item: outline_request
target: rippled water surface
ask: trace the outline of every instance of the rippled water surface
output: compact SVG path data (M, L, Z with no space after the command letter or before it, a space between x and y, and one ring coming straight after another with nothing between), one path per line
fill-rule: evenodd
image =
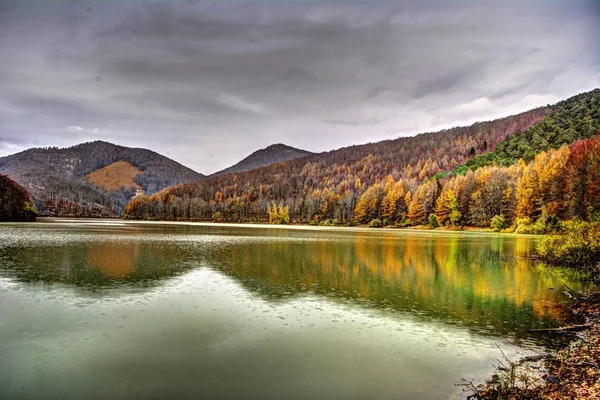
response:
M453 385L463 378L485 379L503 350L510 358L535 352L553 344L553 338L529 333L529 329L553 326L562 323L556 304L564 300L561 288L564 282L576 289L582 285L576 276L547 271L534 265L529 257L537 239L532 237L484 234L355 229L278 228L250 226L91 221L49 220L31 224L0 224L0 399L384 399L450 399L461 392Z

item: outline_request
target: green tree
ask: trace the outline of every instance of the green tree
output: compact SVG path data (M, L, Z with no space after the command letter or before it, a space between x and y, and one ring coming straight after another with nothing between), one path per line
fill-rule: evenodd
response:
M501 231L507 228L508 226L505 217L502 215L497 215L492 218L490 225L493 230L497 232Z
M431 228L436 228L439 226L437 218L435 214L434 213L430 213L432 214L429 214L428 221Z
M462 215L460 211L458 202L456 198L453 193L453 192L450 191L449 197L451 212L450 217L450 221L453 227L454 226L460 225L460 220L461 222Z

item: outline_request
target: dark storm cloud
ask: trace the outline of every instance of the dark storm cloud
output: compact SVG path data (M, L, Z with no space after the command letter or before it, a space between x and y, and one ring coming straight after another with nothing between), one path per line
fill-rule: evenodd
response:
M235 162L252 151L277 141L319 152L346 145L396 137L520 112L598 86L598 7L595 1L368 1L141 2L32 1L14 2L0 0L0 56L5 62L0 63L0 156L33 145L69 145L85 140L101 139L158 150L206 174Z

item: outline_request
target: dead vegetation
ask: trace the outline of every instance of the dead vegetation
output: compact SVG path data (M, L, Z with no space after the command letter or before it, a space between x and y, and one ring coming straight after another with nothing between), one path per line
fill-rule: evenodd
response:
M467 399L474 400L509 400L514 399L533 400L544 399L548 400L567 399L600 399L600 293L585 294L572 291L573 302L564 307L576 316L585 320L585 324L576 325L554 329L557 333L564 334L580 331L574 341L567 347L555 353L525 358L515 362L504 356L504 360L499 362L494 375L485 384L477 385L470 381L463 380L458 386L462 386L467 394Z
M135 176L144 172L127 161L117 161L103 168L97 170L85 176L85 178L96 186L99 187L104 187L107 193L114 190L118 190L122 187L127 188L142 189L135 181Z

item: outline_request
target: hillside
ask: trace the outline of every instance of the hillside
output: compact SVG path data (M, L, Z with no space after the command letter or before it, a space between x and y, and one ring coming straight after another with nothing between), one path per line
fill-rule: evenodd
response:
M32 205L32 201L26 190L14 181L3 175L0 175L0 221L21 222L35 221L37 214L37 212Z
M213 174L210 176L216 176L225 174L242 172L283 162L313 154L311 152L281 144L274 144L262 149L258 150L234 165Z
M106 192L118 190L121 188L143 189L135 181L136 176L145 172L126 161L117 161L109 165L86 175L85 179L100 188L104 188Z
M359 199L368 188L389 176L396 181L403 179L415 187L422 180L441 172L450 170L464 163L475 155L495 149L497 145L511 135L524 131L534 125L552 111L545 107L493 121L476 123L470 126L454 128L438 132L348 147L329 152L311 155L281 163L236 174L228 174L208 178L196 183L174 187L152 196L136 199L127 209L129 218L140 218L146 215L157 218L172 219L178 218L208 220L216 213L226 221L263 221L267 219L267 205L271 202L284 203L289 206L292 220L305 221L316 219L336 218L341 221L352 221L355 207Z
M563 218L590 218L600 206L596 187L598 181L585 176L597 177L600 166L598 159L599 141L593 137L600 127L600 90L594 90L547 107L492 121L399 139L345 148L327 153L318 154L241 173L218 176L164 190L152 196L142 196L131 201L126 208L126 218L188 219L238 221L292 221L317 223L334 219L342 223L369 223L374 220L397 225L438 224L489 226L496 216L500 226L511 224L518 218L529 223L541 218L549 222L553 216ZM474 172L467 166L475 160L491 157L493 161ZM501 154L511 148L510 159L498 161L493 154ZM447 174L461 165L457 174ZM271 204L279 204L275 212Z
M147 193L153 193L166 187L202 179L202 175L168 158L149 150L137 148L130 148L100 141L96 141L65 148L34 148L12 155L0 158L0 173L7 175L29 190L41 215L46 216L83 216L87 217L118 216L127 202L135 193L136 188L140 187ZM124 164L111 165L119 161L127 163L142 172L133 176L133 169L125 170L121 168ZM111 181L114 186L102 188L102 184L107 183L107 171L111 177ZM122 178L114 175L121 172L126 174ZM97 172L106 167L110 169ZM100 174L104 174L104 178L100 179ZM124 182L131 185L119 185ZM91 181L85 177L92 177Z
M453 172L458 173L463 173L468 169L476 169L480 167L495 164L507 166L515 163L520 159L531 161L540 152L559 148L565 144L569 144L579 139L587 139L593 137L600 127L600 88L595 90L575 96L560 102L552 106L552 112L535 125L518 135L511 136L497 146L495 150L475 157Z

